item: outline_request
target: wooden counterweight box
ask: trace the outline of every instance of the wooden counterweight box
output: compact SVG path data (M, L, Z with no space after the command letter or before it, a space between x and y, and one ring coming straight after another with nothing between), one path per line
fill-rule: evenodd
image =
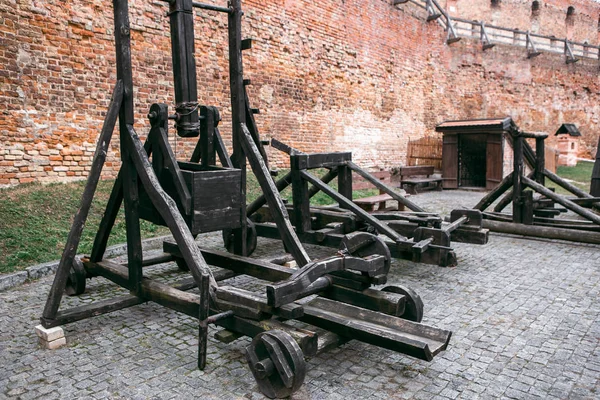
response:
M199 164L186 162L178 162L181 171L192 199L190 213L186 214L177 192L171 174L165 168L158 177L161 185L168 195L174 199L192 234L236 228L241 226L241 169L223 168L212 166L203 166ZM166 223L152 204L148 195L140 184L140 203L139 210L141 218L166 227Z

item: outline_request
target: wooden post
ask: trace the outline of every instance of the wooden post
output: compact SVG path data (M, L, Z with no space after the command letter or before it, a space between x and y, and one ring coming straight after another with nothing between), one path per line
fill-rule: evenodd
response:
M352 194L353 190L352 185L352 170L346 165L339 165L338 168L338 192L343 196L352 201ZM340 202L339 207L342 208L347 208Z
M512 199L513 205L513 222L519 223L523 223L522 206L522 190L521 183L523 175L523 138L519 132L513 132L512 134L514 139L513 142L513 193Z
M594 197L600 197L600 137L599 137L595 161L592 173L590 189L590 194Z
M545 177L544 173L545 169L545 137L536 137L536 155L535 176L535 180L542 185L545 185Z
M228 15L229 72L230 72L230 91L232 110L232 136L233 148L232 163L234 167L240 169L242 178L241 193L240 228L233 230L234 236L234 253L240 255L247 255L246 242L247 231L246 208L246 158L242 146L242 138L244 134L241 129L241 124L246 122L246 109L244 92L241 35L241 21L242 15L241 0L230 0L231 11Z
M176 110L178 117L176 126L178 134L183 137L196 137L199 133L199 124L197 90L196 67L194 55L194 42L193 9L192 0L174 0L170 2L169 10L171 37L171 44L175 94Z
M297 233L303 233L312 229L311 223L310 202L308 188L308 182L302 178L300 171L301 159L306 159L308 155L302 154L292 154L290 158L293 200L294 217L293 222L296 229Z

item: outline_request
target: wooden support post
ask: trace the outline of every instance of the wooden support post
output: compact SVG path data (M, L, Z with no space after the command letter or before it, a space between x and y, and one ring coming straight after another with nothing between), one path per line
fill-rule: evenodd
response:
M247 250L246 246L247 240L246 197L246 158L242 146L244 139L244 133L241 128L241 124L246 122L246 109L244 90L243 74L242 51L241 28L241 20L243 13L241 7L241 0L231 0L229 3L231 12L228 15L229 70L230 82L230 93L232 109L232 131L233 153L231 160L234 167L241 170L242 187L240 203L242 208L240 214L241 218L240 225L242 227L233 230L234 236L234 253L240 255L247 255Z
M48 299L43 313L43 317L49 319L55 318L76 253L85 224L100 177L119 112L121 108L123 96L123 83L120 79L115 86L111 100L97 144L92 164L86 185L83 192L79 208L76 214L68 236Z
M522 223L528 225L532 225L534 221L534 213L533 215L534 208L533 195L533 191L529 190L524 190L522 193Z
M204 370L206 363L207 350L208 332L208 322L207 320L210 314L209 300L210 298L210 284L208 275L202 274L200 289L199 320L198 358L198 367L200 370Z
M216 151L222 166L226 168L233 168L233 165L231 159L228 154L218 128L215 128L214 133L215 137L214 140Z
M312 229L310 209L310 202L308 188L308 182L302 178L300 172L303 159L306 159L307 155L299 154L290 156L291 174L292 183L294 219L293 223L296 229L297 233L301 234Z
M536 154L535 177L535 181L542 185L545 185L545 178L544 174L545 168L545 137L536 137Z
M594 197L600 197L600 136L598 142L595 161L592 173L590 188L590 195Z
M169 2L169 10L171 37L172 60L173 66L176 109L178 117L176 126L178 135L184 137L198 137L200 126L199 121L196 70L194 44L193 9L192 0L174 0Z
M338 192L343 196L351 201L352 201L353 197L352 176L352 169L347 165L339 165L338 168ZM339 207L342 208L347 208L340 202Z
M522 202L522 189L521 182L523 175L523 138L520 134L520 132L514 132L513 135L513 188L512 196L513 210L513 222L519 223L523 223Z
M246 128L245 124L241 124L243 136L241 138L243 149L248 158L253 171L259 183L264 194L271 213L281 234L284 243L287 249L294 257L297 263L302 266L310 262L310 258L303 247L291 224L285 205L261 156L259 151L254 142L250 133Z

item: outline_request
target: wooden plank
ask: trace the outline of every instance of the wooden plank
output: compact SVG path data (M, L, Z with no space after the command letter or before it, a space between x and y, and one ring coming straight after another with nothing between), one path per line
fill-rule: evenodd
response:
M535 176L535 180L539 183L544 186L545 184L545 177L544 172L546 168L545 165L545 137L543 138L536 138L536 155Z
M303 247L294 230L289 218L285 205L261 156L245 124L241 124L242 135L242 146L251 166L264 194L270 209L272 215L282 235L282 239L288 250L292 254L299 265L303 266L310 262L310 258Z
M521 136L513 136L513 190L512 194L513 216L513 222L519 223L523 223L523 206L521 199L523 187L522 186L522 179L524 174L523 155L523 145L524 141Z
M458 135L444 134L443 139L442 164L442 169L443 189L454 189L458 188Z
M318 297L305 304L305 316L301 319L308 323L328 330L340 335L348 337L415 357L427 361L431 361L435 355L446 349L450 339L451 332L380 313Z
M503 171L503 134L488 134L486 140L486 189L491 190L502 181Z
M368 181L381 191L391 196L392 198L410 209L410 210L420 212L426 211L420 207L409 200L403 196L394 191L394 189L387 185L364 170L354 163L350 161L347 165L355 172Z
M405 166L397 168L402 181L404 176L415 176L424 175L428 176L434 174L434 166Z
M43 318L54 319L59 308L68 277L73 263L92 202L106 157L123 98L123 82L118 80L113 92L96 147L93 160L77 213L74 218L57 270L43 313Z
M353 190L352 173L352 169L345 165L340 165L338 168L338 192L343 196L350 200L354 199L353 198ZM339 204L339 208L345 208L343 204Z

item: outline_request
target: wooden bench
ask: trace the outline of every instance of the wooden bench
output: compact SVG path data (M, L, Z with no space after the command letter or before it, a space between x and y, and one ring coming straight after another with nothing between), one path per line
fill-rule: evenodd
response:
M368 212L379 211L404 211L405 208L404 204L398 203L397 207L393 208L388 208L386 204L387 201L395 201L391 196L386 193L381 194L367 197L364 198L354 199L353 202L364 210ZM404 194L403 197L407 197L410 195ZM377 209L375 209L375 205L377 205Z
M431 177L434 172L434 166L406 166L404 167L400 167L395 171L400 177L400 185L402 189L406 190L407 193L412 194L417 194L419 190L442 190L442 177Z

